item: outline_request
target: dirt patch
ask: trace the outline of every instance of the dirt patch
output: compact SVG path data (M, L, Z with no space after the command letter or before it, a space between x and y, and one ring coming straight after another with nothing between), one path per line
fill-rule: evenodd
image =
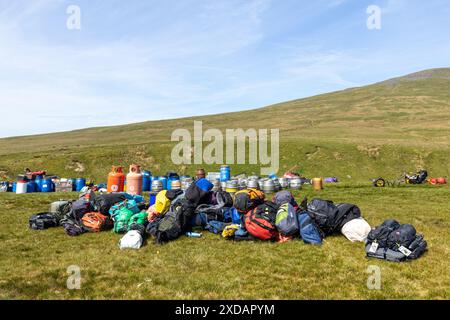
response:
M86 169L85 170L85 165L78 161L75 160L71 163L67 165L66 165L65 169L67 170L71 170L78 173L84 173Z
M368 146L358 145L357 147L358 151L368 155L369 157L374 158L378 158L380 153L380 150L381 148L377 146Z

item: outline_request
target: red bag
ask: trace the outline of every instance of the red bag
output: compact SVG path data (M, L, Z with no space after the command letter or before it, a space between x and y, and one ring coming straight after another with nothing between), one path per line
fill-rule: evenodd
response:
M261 240L275 240L278 236L278 232L275 225L275 222L277 211L278 206L270 202L266 202L250 211L245 215L244 221L246 229L252 236Z

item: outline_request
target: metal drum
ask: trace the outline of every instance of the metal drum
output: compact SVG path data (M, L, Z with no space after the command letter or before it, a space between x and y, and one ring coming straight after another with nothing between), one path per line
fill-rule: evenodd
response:
M262 191L265 193L274 193L275 191L275 187L274 180L270 179L268 179L264 181L262 187Z
M302 182L300 178L292 178L290 181L290 188L296 190L302 189L301 188Z
M238 180L238 188L239 190L243 190L247 189L248 185L248 183L247 179L243 178L242 178Z
M179 180L171 180L171 190L180 190L181 188L181 181Z
M190 177L183 177L181 181L181 189L184 191L188 189L192 184L193 183L193 179Z
M275 178L271 180L274 182L274 191L277 192L281 190L282 188L280 183L279 182L278 178Z
M231 171L230 166L226 165L222 165L220 169L220 181L223 182L229 181L231 177Z
M231 193L229 194L234 195L238 190L238 180L230 180L226 182L226 192Z
M250 180L248 180L247 184L247 188L259 189L259 185L258 180L252 179Z
M282 189L287 189L289 188L289 184L290 182L288 178L279 178L278 180L280 185Z
M211 190L215 192L220 190L222 189L222 185L221 184L220 179L216 179L210 182L213 184L213 189Z
M160 180L153 180L151 188L153 192L159 192L163 190L163 182Z

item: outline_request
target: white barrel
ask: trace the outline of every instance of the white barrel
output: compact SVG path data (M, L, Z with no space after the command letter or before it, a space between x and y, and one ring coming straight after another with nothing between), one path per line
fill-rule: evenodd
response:
M23 194L27 193L27 182L23 181L18 181L16 185L16 194Z

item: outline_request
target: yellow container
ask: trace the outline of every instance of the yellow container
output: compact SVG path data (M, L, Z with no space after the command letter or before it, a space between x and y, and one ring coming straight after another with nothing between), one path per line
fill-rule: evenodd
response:
M313 178L312 181L312 185L314 190L317 191L323 190L323 179L321 178Z

